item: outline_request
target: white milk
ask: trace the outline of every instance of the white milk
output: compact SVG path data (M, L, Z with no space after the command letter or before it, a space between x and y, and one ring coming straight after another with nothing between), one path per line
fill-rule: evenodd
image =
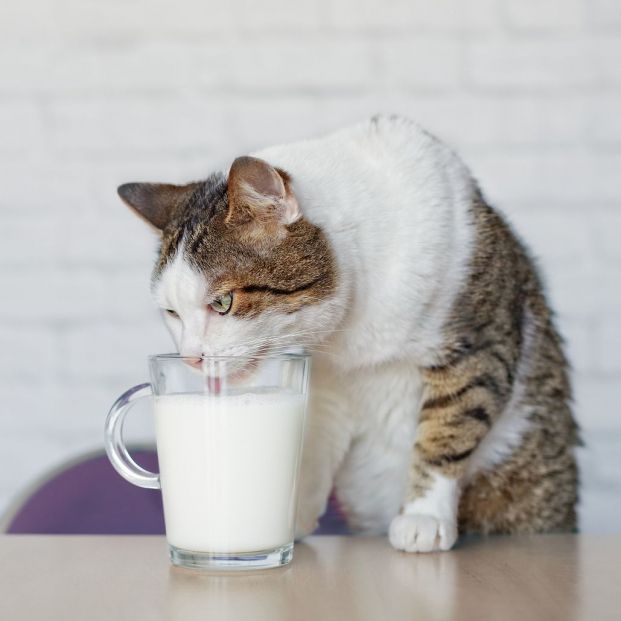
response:
M184 550L223 553L264 551L293 541L296 478L303 430L304 398L300 395L277 393L250 393L245 395L223 396L192 394L159 396L155 398L156 436L168 543Z

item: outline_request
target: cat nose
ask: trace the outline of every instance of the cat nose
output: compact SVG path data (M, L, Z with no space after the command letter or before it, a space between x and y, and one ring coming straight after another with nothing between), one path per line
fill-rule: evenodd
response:
M195 338L190 335L188 335L186 331L182 332L182 333L179 345L179 352L181 356L188 357L194 357L199 358L203 353L202 349L202 344Z
M193 346L188 346L182 343L179 349L179 354L184 357L200 359L202 355L202 348Z

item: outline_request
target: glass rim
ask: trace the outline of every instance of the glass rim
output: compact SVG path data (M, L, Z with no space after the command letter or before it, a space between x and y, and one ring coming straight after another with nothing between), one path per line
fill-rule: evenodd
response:
M153 354L148 355L148 359L152 361L180 360L183 361L195 361L199 359L205 361L232 361L239 360L243 361L264 360L306 360L311 357L311 353L279 352L281 353L263 354L254 356L250 355L237 356L233 355L205 355L187 356L176 353Z

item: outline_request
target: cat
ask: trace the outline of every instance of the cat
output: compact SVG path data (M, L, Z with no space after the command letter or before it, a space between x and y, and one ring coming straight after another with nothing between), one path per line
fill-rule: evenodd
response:
M312 533L333 489L352 529L370 533L387 533L393 547L414 553L451 549L460 533L515 533L575 530L578 476L574 452L580 436L572 414L567 360L533 260L501 215L488 205L469 171L454 152L411 120L393 116L378 117L320 138L275 147L235 159L228 170L187 185L132 183L119 186L120 197L161 234L161 244L152 279L154 296L180 352L186 355L262 355L291 346L306 346L313 355L311 394L301 473L297 536Z

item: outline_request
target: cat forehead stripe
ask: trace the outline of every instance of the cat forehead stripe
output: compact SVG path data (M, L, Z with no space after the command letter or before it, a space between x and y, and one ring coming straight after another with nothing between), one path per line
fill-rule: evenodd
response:
M200 306L204 304L207 291L209 287L205 276L192 266L185 256L185 242L182 241L172 259L166 265L157 278L155 288L156 298L161 307L171 308L178 312L191 310L195 306Z

